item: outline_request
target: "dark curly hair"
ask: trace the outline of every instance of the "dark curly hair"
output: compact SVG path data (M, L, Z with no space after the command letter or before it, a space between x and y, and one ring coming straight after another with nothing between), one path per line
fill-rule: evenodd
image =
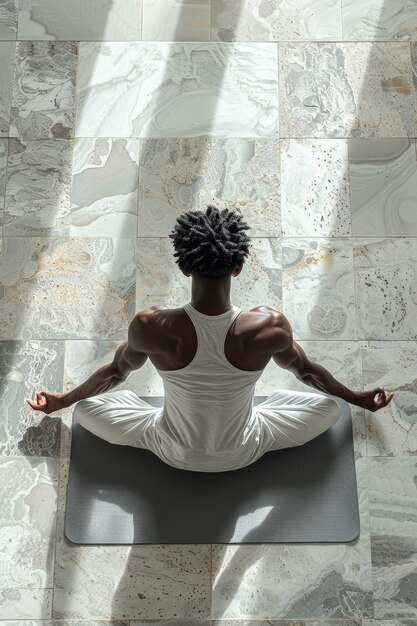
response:
M250 239L243 231L252 228L243 221L241 215L227 209L220 212L216 207L209 205L205 213L201 211L189 211L179 216L173 232L168 236L173 240L175 250L174 257L178 257L176 262L182 271L192 271L205 278L219 279L227 276L243 264L244 260L249 255Z

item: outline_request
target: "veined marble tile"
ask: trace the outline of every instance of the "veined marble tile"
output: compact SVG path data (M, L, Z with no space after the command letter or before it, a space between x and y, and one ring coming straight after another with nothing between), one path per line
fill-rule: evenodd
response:
M416 295L417 240L401 238L353 238L354 267L357 305L357 326L359 339L403 339L410 340L417 339L417 329L416 325L417 307Z
M48 415L40 411L34 411L25 400L25 398L35 399L35 391L47 390L53 392L61 392L64 366L64 342L54 341L1 341L0 346L0 401L1 405L0 418L0 455L51 456L59 456L60 427L59 412Z
M5 193L6 185L7 156L8 154L8 144L9 140L5 138L0 138L0 238L2 234L2 228L4 216Z
M346 140L326 139L281 139L281 176L282 232L283 237L313 236L351 237L349 192L348 149Z
M189 139L172 139L142 139L139 178L138 236L167 236L174 226L177 217L184 211L205 210L208 204L213 204L220 210L227 208L240 214L251 227L251 236L280 236L279 169L279 140L242 139L238 138L222 139L191 138Z
M18 235L68 235L71 218L70 204L71 186L71 173L73 142L65 140L33 140L10 138L9 145L3 235L13 236Z
M322 40L340 40L342 36L341 7L341 0L302 0L298 2L293 0L212 0L212 40L228 41L251 40L257 41Z
M368 502L366 484L366 457L356 459L356 472L361 525L359 537L354 541L343 544L268 544L229 546L215 543L212 548L213 586L212 595L212 619L221 619L307 619L373 616ZM255 584L257 593L253 593Z
M312 43L279 44L280 137L415 137L417 116L416 97L410 62L410 44L406 42L367 43L363 42L347 43Z
M374 584L375 618L417 617L417 460L410 457L381 457L367 459L372 558L372 572Z
M0 275L0 281L4 286L0 332L0 339L79 338L126 339L128 325L134 315L135 297L135 239L121 238L83 238L3 237L3 262Z
M358 619L333 619L303 620L299 619L289 620L226 620L221 619L217 620L211 620L211 626L362 626L362 621L359 617ZM408 626L416 626L411 624ZM389 626L395 626L394 624Z
M40 622L33 620L20 620L18 626L90 626L92 623L95 626L129 626L129 620L124 620L120 621L116 620L109 621L105 620L92 620L89 622L82 620L47 620L49 621L44 620ZM12 622L3 621L0 626L16 626L16 622L10 621ZM344 626L350 626L349 624Z
M0 619L11 619L15 620L30 619L36 619L41 620L50 618L52 610L52 589L34 589L0 589ZM37 626L43 626L44 622L40 622ZM16 626L16 621L12 623Z
M177 137L206 135L219 136L261 137L275 135L278 131L277 48L275 44L165 43L97 43L81 42L78 73L76 137Z
M388 139L353 139L349 140L349 159L352 223L353 236L389 236L393 237L410 236L417 236L417 165L415 140L406 138Z
M18 16L17 0L0 0L0 41L11 40L16 40L16 36Z
M86 3L81 0L72 0L68 3L63 0L21 0L19 6L18 39L25 40L92 40L96 41L109 40L141 40L141 20L142 0L90 0Z
M210 15L211 9L210 0L143 0L143 14L142 39L150 41L210 41Z
M176 264L177 258L173 256L175 249L171 240L167 238L137 238L137 289L136 310L144 309L154 304L158 304L171 308L179 307L191 300L191 278L184 275ZM232 291L231 296L233 303L242 308L250 308L254 306L254 302L268 302L268 306L278 309L282 309L281 272L281 245L277 238L256 238L251 240L248 256L245 260L243 269L240 275L232 278Z
M14 54L16 42L0 41L0 137L4 137L9 135L10 116L12 92L13 66Z
M55 533L58 470L56 459L41 457L14 457L0 457L0 522L1 528L0 549L0 586L2 590L25 588L51 588L53 581L53 561Z
M365 412L366 420L367 456L398 456L417 455L417 382L416 375L417 351L417 342L385 341L374 341L369 347L361 349L362 356L364 383L364 389L370 390L376 387L384 386L386 393L394 391L394 396L389 405L373 413L369 411Z
M66 42L27 42L17 41L16 46L15 73L13 84L10 127L10 136L32 138L68 138L74 136L74 101L78 43Z
M347 339L356 340L356 320L352 257L352 245L350 240L336 239L316 239L286 238L282 244L283 294L284 312L292 324L295 339Z
M54 588L53 617L59 619L79 618L86 619L93 618L135 619L156 618L177 619L210 618L210 544L107 546L80 546L67 541L63 532L66 491L69 461L65 458L60 465L59 493Z
M362 40L366 41L381 40L385 41L398 40L417 40L417 10L415 0L399 0L392 2L385 0L371 0L364 5L360 0L342 0L343 37L344 41L357 41Z
M99 236L128 237L137 232L137 208L139 153L139 141L135 139L87 138L77 138L74 145L72 192L72 205L70 234L78 236Z

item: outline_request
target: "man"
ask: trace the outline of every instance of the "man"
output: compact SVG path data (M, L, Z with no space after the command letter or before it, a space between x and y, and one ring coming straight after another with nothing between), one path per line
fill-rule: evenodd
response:
M48 414L77 402L74 413L78 422L96 435L112 443L149 449L167 463L177 468L195 471L230 471L254 463L266 452L304 444L330 428L340 416L340 408L335 400L323 394L276 389L261 405L253 406L255 386L271 357L281 367L289 370L305 384L371 411L387 406L395 393L385 394L383 386L366 392L348 390L323 367L310 361L293 338L291 326L285 315L269 307L262 306L246 311L230 303L231 276L239 275L249 251L250 238L243 232L249 228L240 215L226 209L220 213L216 207L209 206L206 212L192 211L179 216L173 232L168 236L173 239L178 266L186 276L192 276L192 301L179 309L164 309L155 305L138 313L129 325L128 338L117 350L113 362L98 369L85 383L68 393L49 393L44 390L36 394L36 401L26 400L32 408ZM165 401L163 408L154 408L129 390L109 391L146 362L149 357L163 380Z

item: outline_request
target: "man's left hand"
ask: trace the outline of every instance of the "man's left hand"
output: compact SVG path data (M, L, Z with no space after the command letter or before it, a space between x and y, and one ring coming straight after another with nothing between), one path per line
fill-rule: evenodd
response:
M40 392L35 392L36 400L25 399L28 404L32 407L32 409L41 411L48 415L53 412L65 407L61 401L62 393L51 393L43 390Z

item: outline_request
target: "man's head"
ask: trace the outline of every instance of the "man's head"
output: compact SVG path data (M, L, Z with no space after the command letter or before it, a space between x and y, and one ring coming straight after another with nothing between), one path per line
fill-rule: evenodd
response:
M226 279L239 274L242 268L245 258L249 255L250 239L244 231L250 229L238 213L225 209L221 213L216 207L209 205L205 213L201 211L190 211L179 216L173 232L169 236L173 241L178 266L184 274L204 282L220 282Z

